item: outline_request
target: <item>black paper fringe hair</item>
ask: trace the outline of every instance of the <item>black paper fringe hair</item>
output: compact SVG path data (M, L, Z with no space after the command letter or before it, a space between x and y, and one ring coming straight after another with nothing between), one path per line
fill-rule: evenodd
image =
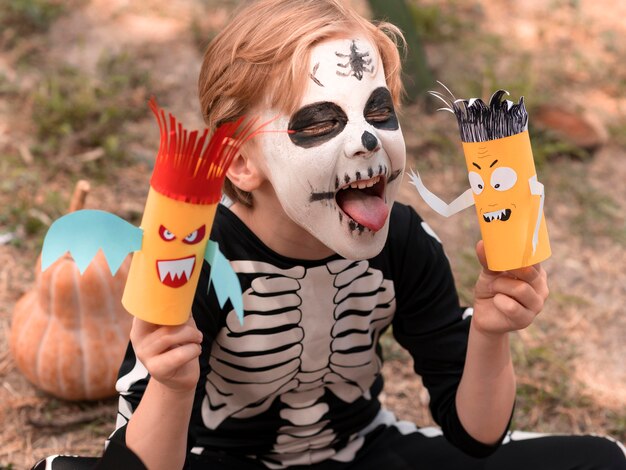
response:
M502 100L502 96L510 94L502 89L495 92L491 97L487 106L481 99L457 99L443 83L437 82L445 88L452 98L452 100L438 91L429 91L431 95L443 101L447 106L439 109L451 112L457 117L462 142L482 142L511 136L526 131L528 127L528 116L523 97L520 97L519 103L516 104L508 100Z

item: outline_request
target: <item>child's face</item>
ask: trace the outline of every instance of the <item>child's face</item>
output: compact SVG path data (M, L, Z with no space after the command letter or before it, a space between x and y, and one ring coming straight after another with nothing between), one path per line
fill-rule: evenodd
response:
M387 236L390 210L401 181L405 162L405 144L385 78L381 60L375 46L363 38L327 40L312 49L306 90L298 109L290 116L282 114L269 128L291 132L263 133L259 138L266 174L286 215L332 250L349 259L366 259L380 253ZM264 117L276 117L276 111L267 110Z

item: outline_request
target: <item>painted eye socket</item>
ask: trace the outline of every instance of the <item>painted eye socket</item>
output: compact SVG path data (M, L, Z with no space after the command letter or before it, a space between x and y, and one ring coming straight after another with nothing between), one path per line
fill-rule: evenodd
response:
M173 240L177 237L165 227L162 224L159 228L159 234L161 238L165 241L171 241Z
M471 171L468 174L470 185L472 190L476 195L481 194L484 188L484 182L482 178L478 173Z
M512 168L508 167L499 167L494 170L491 176L491 183L492 187L498 191L505 191L513 187L517 180L517 174Z
M388 121L392 117L393 113L392 109L387 108L383 108L378 110L374 110L370 112L365 116L367 121L371 123L384 123Z
M206 228L205 230L205 225L203 225L188 235L183 239L183 243L191 245L196 244L203 240L205 236Z
M338 122L333 120L329 120L316 123L306 127L298 131L304 136L314 136L318 137L327 135L334 131L338 127Z

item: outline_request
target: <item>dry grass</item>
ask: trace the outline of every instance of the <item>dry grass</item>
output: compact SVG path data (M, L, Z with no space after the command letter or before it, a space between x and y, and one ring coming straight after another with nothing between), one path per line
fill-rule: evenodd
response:
M421 1L420 24L428 38L427 50L436 76L464 96L488 95L495 86L509 87L515 98L523 92L531 103L566 101L594 114L612 131L610 141L590 159L582 161L549 154L540 162L539 177L548 190L546 210L554 256L544 264L550 276L552 296L545 310L531 328L513 336L513 349L518 372L519 394L515 427L542 431L609 433L626 440L626 371L624 341L626 318L621 312L626 301L626 197L623 131L626 127L626 45L616 39L625 35L621 14L598 16L595 11L615 11L622 3L596 0L593 11L581 2L551 2L554 10L547 16L545 2L537 1L515 6L506 1L438 2ZM55 134L57 148L68 149L65 158L44 156L50 142L36 138L35 99L46 79L40 70L54 71L70 65L93 90L103 86L98 61L103 51L128 53L135 71L148 71L149 78L138 83L121 78L122 87L103 103L141 102L147 93L154 93L189 126L201 125L194 89L200 59L198 44L220 26L235 2L199 0L193 2L76 0L76 11L40 17L50 23L16 41L15 34L0 31L0 185L0 237L10 232L15 239L0 246L0 469L27 469L36 459L59 452L98 456L115 420L116 399L95 403L68 403L49 397L31 386L15 367L7 345L14 302L33 285L33 269L45 227L65 209L74 181L88 173L95 186L88 207L106 209L136 223L142 211L157 134L147 112L105 128L105 139L89 140L89 133L103 130L102 126L87 126L80 142ZM446 113L427 114L423 103L407 108L402 121L411 165L418 167L433 190L449 201L463 190L467 180L453 124ZM415 206L444 241L464 302L471 302L471 288L478 271L472 245L480 235L471 209L447 221L433 214L406 184L400 199ZM428 398L405 353L385 336L387 386L381 399L401 417L425 425L431 422L426 408ZM498 17L507 14L510 27L503 32ZM107 152L121 147L126 153L123 159ZM215 15L197 14L208 5ZM94 101L89 86L85 87L89 104Z

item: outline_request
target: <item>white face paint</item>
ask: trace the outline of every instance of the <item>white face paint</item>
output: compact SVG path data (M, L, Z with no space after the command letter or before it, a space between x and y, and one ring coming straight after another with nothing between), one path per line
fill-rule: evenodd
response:
M375 46L364 38L327 40L312 49L309 69L308 86L298 109L292 116L282 115L271 124L270 128L291 132L262 133L259 137L268 177L285 212L290 218L335 252L349 259L366 259L378 255L387 239L390 210L402 179L406 156L404 140L386 84L382 62ZM263 118L271 118L280 113L268 109Z

